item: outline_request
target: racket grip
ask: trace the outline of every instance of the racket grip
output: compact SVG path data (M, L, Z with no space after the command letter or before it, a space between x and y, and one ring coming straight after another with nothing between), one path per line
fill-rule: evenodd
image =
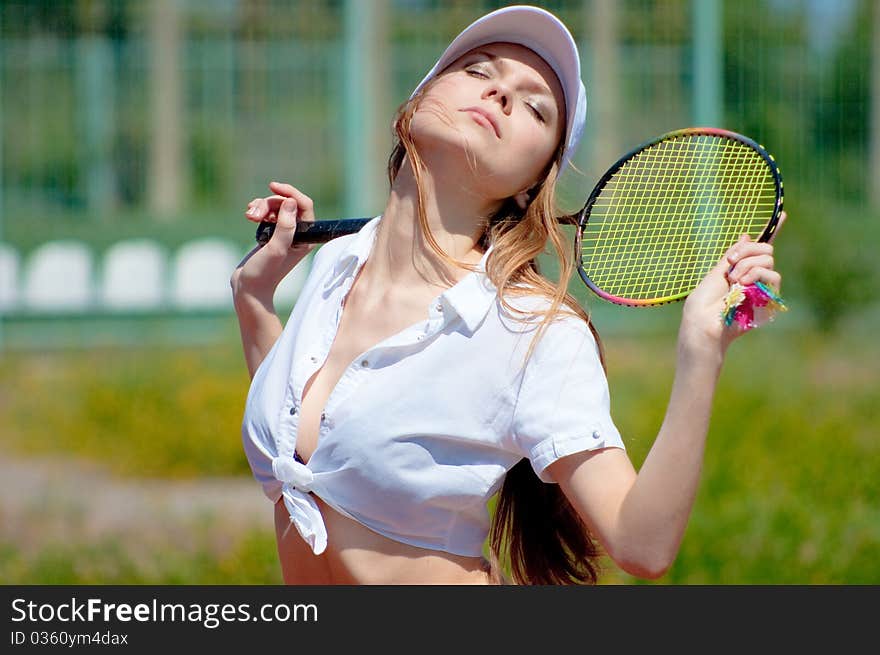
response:
M297 223L291 246L295 243L325 243L332 239L359 231L370 219L366 218L358 218L354 219L340 219L313 221L303 221ZM258 244L265 245L274 233L276 223L264 221L257 228L255 238Z
M357 232L371 219L368 218L355 218L351 219L335 219L315 221L298 221L292 243L325 243L332 239ZM264 221L259 224L256 232L255 239L260 246L265 245L274 233L276 223ZM557 219L560 224L576 224L579 213L562 216Z

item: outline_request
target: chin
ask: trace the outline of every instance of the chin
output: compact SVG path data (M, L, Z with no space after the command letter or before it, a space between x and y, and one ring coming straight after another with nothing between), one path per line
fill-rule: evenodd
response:
M440 165L464 171L469 171L473 174L483 176L487 174L486 168L467 135L455 126L444 125L437 121L430 125L425 125L423 129L412 129L412 137L422 159L427 166Z

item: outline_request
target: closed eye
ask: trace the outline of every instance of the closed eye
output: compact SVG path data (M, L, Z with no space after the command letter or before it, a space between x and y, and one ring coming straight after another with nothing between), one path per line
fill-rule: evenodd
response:
M526 103L533 113L537 119L542 123L546 122L544 117L538 109L533 105L529 103Z

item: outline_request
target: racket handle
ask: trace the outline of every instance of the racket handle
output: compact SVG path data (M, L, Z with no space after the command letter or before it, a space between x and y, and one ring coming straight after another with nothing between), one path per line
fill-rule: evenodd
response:
M356 218L352 219L337 219L314 221L303 221L297 223L293 241L299 243L324 243L337 237L357 232L371 219L367 218ZM274 232L276 223L264 221L257 228L255 238L260 245L265 245L269 240ZM577 224L578 213L558 217L557 221L561 224Z
M292 243L324 243L337 237L357 232L371 219L365 218L341 219L297 222L296 228ZM268 242L274 232L276 223L264 221L258 226L255 237L258 244L264 245Z

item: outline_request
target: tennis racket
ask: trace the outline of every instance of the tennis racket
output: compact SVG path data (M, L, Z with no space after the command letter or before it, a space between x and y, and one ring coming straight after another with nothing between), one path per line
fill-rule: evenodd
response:
M690 128L667 133L640 145L617 160L598 181L580 212L559 218L559 222L576 224L574 245L578 272L585 285L604 300L627 306L653 306L684 299L743 233L758 241L768 241L776 229L783 204L782 175L772 156L758 143L740 134L716 128ZM297 223L294 241L318 243L359 230L369 219L363 218ZM274 223L262 222L257 230L257 241L265 244L274 229Z

